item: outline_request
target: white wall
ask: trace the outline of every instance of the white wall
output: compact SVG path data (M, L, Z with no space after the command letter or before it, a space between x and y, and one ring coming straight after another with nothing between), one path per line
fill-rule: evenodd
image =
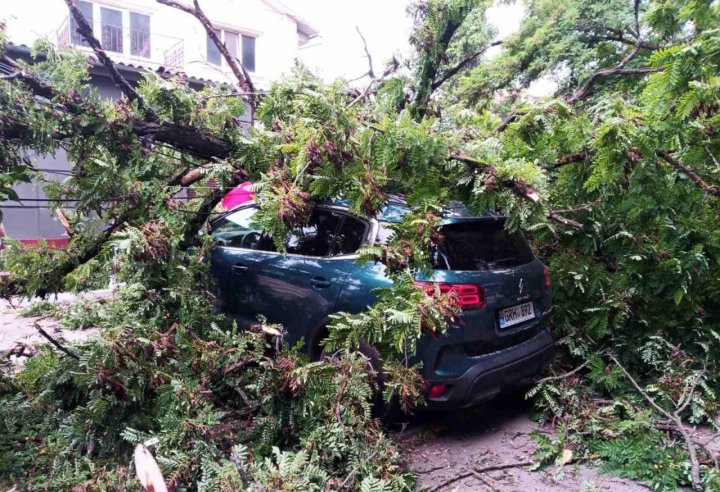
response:
M201 6L215 27L256 36L256 72L251 74L258 87L266 87L270 81L289 70L298 52L297 26L292 18L275 10L262 0L201 0ZM153 0L96 0L93 4L151 15L151 39L153 46L170 42L174 39L183 40L184 50L185 72L191 76L220 81L234 82L233 77L226 68L206 63L206 34L199 22L188 14L160 4ZM64 0L0 0L0 19L7 20L9 39L14 43L31 45L36 38L44 37L56 41L59 28L68 15ZM157 56L150 60L111 54L117 61L135 64L142 64L154 69L162 65L162 60ZM99 9L95 7L95 34L99 38L100 28ZM126 16L123 28L128 28Z
M289 17L279 13L260 0L206 0L202 5L206 14L216 27L256 36L256 72L252 76L257 85L264 87L272 80L289 70L297 53L298 43L296 23ZM195 19L178 19L178 24L183 23L187 30L185 35L186 65L188 74L213 79L220 75L218 67L205 63L206 53L206 37L204 29ZM231 75L229 81L233 80Z

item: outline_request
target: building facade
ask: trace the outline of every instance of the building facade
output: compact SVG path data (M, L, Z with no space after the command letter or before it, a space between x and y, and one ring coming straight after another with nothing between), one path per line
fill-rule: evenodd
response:
M179 10L159 4L154 0L76 0L77 5L91 24L95 36L123 74L132 83L139 81L145 72L186 74L191 85L199 88L208 84L233 84L235 79L216 46L210 41L204 28L193 16ZM291 68L303 46L319 34L308 22L277 0L203 0L201 7L230 53L240 60L259 90L267 88L270 82ZM6 53L13 58L29 59L30 46L38 38L49 39L60 47L92 51L76 30L75 22L62 0L25 0L0 6L0 19L6 18L9 41ZM65 233L56 217L46 208L43 193L33 184L22 184L15 189L22 201L0 203L8 236L28 242L44 239L59 245L68 242ZM61 179L69 174L72 167L60 149L55 155L37 157L35 166L52 179ZM91 68L91 81L103 96L113 99L119 98L120 94L101 65ZM0 72L10 70L0 64Z

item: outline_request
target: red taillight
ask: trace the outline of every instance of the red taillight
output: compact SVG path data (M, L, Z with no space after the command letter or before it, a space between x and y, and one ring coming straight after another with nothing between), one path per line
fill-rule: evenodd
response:
M545 286L546 288L550 288L551 284L551 281L549 273L549 268L546 266L544 266L544 276Z
M423 282L414 282L417 286L422 287L426 294L431 296L435 295L437 289L443 294L453 292L457 298L457 303L462 311L480 310L484 308L487 304L486 292L482 287L474 284L457 284L445 283Z
M433 399L439 398L443 396L447 388L446 385L442 384L435 384L430 387L428 394L428 398Z

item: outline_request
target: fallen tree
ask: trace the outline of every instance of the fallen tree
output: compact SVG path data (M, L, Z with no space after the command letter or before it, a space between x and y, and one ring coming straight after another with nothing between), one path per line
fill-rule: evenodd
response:
M127 284L102 322L103 338L72 349L77 358L44 350L16 377L3 378L0 409L11 430L0 439L0 476L36 489L139 487L125 467L135 444L150 442L170 486L204 490L253 488L403 490L412 486L396 449L371 417L369 402L378 385L377 374L357 351L359 340L372 340L386 360L384 382L408 409L422 402L422 382L405 363L420 335L441 335L453 313L452 303L426 296L410 280L425 264L440 206L457 199L478 212L490 209L509 216L508 227L528 229L552 268L556 300L553 324L563 352L554 371L533 390L540 406L560 429L557 439L540 439L539 463L563 462L567 455L602 457L613 471L669 488L683 483L699 489L717 486L716 458L688 437L688 423L711 423L717 414L715 362L720 352L716 282L720 267L717 189L717 52L717 7L695 2L533 2L518 33L503 41L497 58L481 56L489 47L500 45L484 19L487 4L470 0L437 0L415 3L412 71L395 62L376 78L360 93L341 81L328 86L300 67L258 99L245 70L230 58L239 87L192 90L179 78L167 81L150 75L138 86L127 85L70 1L81 33L126 96L112 104L101 99L86 82L86 56L39 43L35 63L8 62L16 70L0 81L0 195L12 198L10 184L34 174L28 155L64 149L75 166L68 180L44 183L54 209L72 201L77 208L62 214L73 235L68 251L11 249L7 262L20 295L30 296L89 286L106 272L110 261ZM256 183L262 225L278 240L306 221L312 202L343 195L356 213L373 216L391 193L403 193L413 210L385 247L365 250L364 259L384 263L394 284L367 313L339 316L330 328L328 347L344 349L336 359L314 364L277 342L278 329L262 323L242 333L211 310L212 290L202 258L211 246L203 230L225 190L246 179ZM534 103L522 98L522 88L553 70L562 76L555 96ZM161 0L196 17L206 29L210 25L199 6ZM256 113L258 126L245 132L238 119L248 107ZM178 200L182 187L195 189L197 199ZM655 460L664 468L649 471L643 463ZM665 432L653 423L670 419Z

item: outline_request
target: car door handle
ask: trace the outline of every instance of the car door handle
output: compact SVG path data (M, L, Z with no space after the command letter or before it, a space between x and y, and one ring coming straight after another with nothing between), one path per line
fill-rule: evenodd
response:
M234 274L245 274L249 270L248 267L242 264L235 264L231 267Z
M311 285L315 288L326 288L330 286L331 282L322 277L316 277L310 280Z

